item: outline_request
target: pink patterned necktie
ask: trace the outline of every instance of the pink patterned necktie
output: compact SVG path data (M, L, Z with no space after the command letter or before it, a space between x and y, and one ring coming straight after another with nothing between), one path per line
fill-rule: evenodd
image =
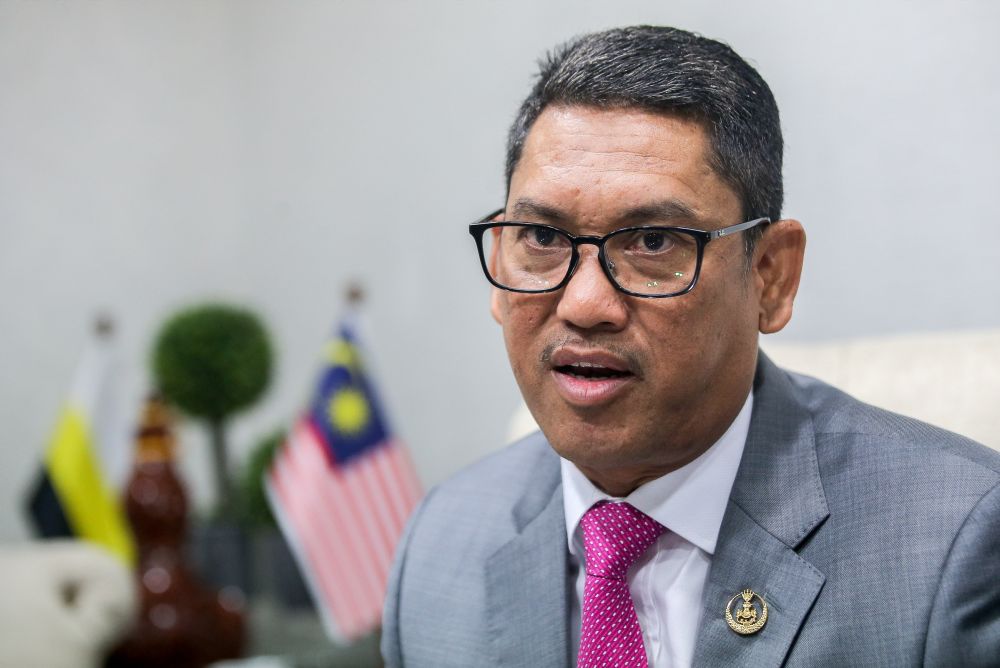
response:
M578 656L578 668L648 668L641 631L626 579L627 570L657 539L667 529L629 504L603 501L591 507L581 519L586 555L586 574L582 612L581 638Z

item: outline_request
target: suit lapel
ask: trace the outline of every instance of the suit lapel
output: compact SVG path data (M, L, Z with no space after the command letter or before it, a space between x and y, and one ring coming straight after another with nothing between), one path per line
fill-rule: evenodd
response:
M761 353L755 382L753 415L744 453L723 522L704 594L702 616L694 658L695 666L736 665L781 666L825 581L825 576L796 553L796 548L830 515L820 480L811 415L798 401L790 379ZM767 623L756 635L742 636L731 630L724 618L726 603L747 587L762 596L769 606Z
M764 667L780 666L824 583L824 576L787 546L772 536L734 504L728 509L722 530L731 533L735 538L719 542L704 593L702 617L693 664L697 666L715 666L724 665ZM764 627L755 635L742 636L730 629L724 618L727 601L748 587L764 598L768 606L768 618Z
M514 522L518 530L515 536L490 557L486 565L486 605L489 629L495 644L498 666L568 667L569 663L568 616L568 554L558 458L549 450L542 463L532 472L529 489L539 492L531 495L514 511Z

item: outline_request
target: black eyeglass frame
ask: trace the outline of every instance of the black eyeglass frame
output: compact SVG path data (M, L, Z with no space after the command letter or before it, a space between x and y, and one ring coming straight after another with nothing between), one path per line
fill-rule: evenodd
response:
M489 282L497 288L517 293L538 294L553 292L565 287L577 269L580 257L577 247L583 243L598 246L598 261L605 275L615 288L627 295L644 298L666 298L679 296L692 291L699 279L705 246L711 241L759 226L770 224L770 218L763 217L711 231L685 227L663 226L641 226L622 228L600 237L591 235L575 236L560 228L545 224L516 221L491 221L505 210L501 208L489 214L478 221L469 225L469 232L476 241L482 268ZM605 243L611 238L622 233L636 231L659 231L685 234L694 238L697 246L696 267L690 283L683 290L667 293L648 294L635 292L620 285L614 277L605 254ZM530 226L551 230L569 239L571 243L571 256L565 277L555 286L542 289L522 289L509 287L499 283L491 276L483 245L483 234L489 230L498 227L517 227Z

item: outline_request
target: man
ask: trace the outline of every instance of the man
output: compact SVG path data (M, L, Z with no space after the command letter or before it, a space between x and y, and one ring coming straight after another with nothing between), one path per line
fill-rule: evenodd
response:
M779 331L790 319L806 240L800 223L782 218L782 143L776 103L760 75L724 44L675 29L640 27L606 31L575 40L548 58L510 133L507 164L508 192L505 208L471 227L492 292L492 314L501 325L514 375L541 430L432 490L415 514L399 549L385 609L383 651L389 666L688 666L1000 665L1000 463L996 454L959 436L865 405L817 381L780 371L757 348L758 334Z

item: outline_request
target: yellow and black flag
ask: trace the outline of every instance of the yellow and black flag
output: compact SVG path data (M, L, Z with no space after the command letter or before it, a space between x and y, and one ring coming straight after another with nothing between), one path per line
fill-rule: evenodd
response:
M47 447L42 468L30 492L28 507L31 518L39 534L44 537L74 537L90 541L103 546L130 565L135 557L133 540L118 496L108 484L103 471L100 440L109 433L100 426L102 403L111 366L110 324L103 320L98 326L96 340L78 369L68 400L62 410L52 438Z

